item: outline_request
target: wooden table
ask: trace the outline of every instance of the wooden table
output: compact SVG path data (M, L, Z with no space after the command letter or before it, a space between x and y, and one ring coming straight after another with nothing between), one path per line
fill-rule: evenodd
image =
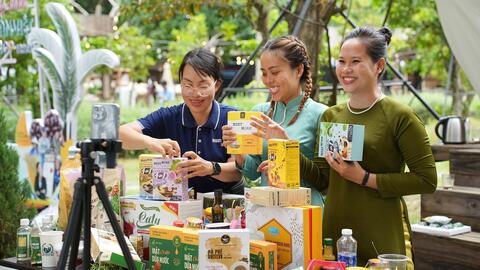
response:
M470 149L480 149L480 143L470 143L468 144L434 144L431 146L433 154L435 161L445 161L450 159L450 155L449 155L451 150Z

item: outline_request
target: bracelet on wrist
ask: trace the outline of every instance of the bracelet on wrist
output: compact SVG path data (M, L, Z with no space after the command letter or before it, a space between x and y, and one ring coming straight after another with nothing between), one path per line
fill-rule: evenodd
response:
M366 186L368 182L370 174L370 173L366 171L361 184L362 186Z

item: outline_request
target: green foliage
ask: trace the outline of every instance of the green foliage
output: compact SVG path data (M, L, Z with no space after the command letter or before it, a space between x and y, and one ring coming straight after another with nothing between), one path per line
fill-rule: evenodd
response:
M110 36L102 36L86 38L82 39L82 50L86 51L93 49L108 48L118 55L120 59L120 68L131 70L130 75L133 81L146 79L149 73L148 68L154 65L156 61L152 48L153 40L141 34L139 28L126 24L121 25L116 33ZM106 67L101 67L96 70L101 73L107 73L112 71Z
M26 199L32 194L30 183L18 180L18 156L15 150L7 146L7 123L5 119L3 110L0 110L0 163L3 171L0 175L0 184L1 188L0 197L0 205L2 205L2 217L0 220L0 258L15 256L16 240L16 232L19 226L19 222L21 218L27 218L31 219L34 215L34 210L26 207L25 204Z
M186 26L180 29L173 29L172 34L175 38L175 42L170 43L168 47L168 59L172 66L173 75L178 81L178 76L177 72L183 58L186 53L192 49L199 47L204 46L208 40L207 28L205 23L206 17L204 14L200 14L191 17L190 20Z

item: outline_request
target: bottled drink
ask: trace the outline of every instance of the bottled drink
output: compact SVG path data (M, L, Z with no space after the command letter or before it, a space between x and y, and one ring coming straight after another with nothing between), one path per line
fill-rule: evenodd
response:
M54 230L52 228L52 224L51 217L49 216L45 216L43 217L42 218L42 224L41 231L44 232L50 231Z
M333 253L333 240L330 238L324 238L323 243L324 260L327 261L335 261L335 257Z
M31 234L31 230L29 226L29 219L21 219L20 222L20 226L18 230L17 231L17 251L16 253L17 261L25 262L26 261L30 261L30 248Z
M352 230L350 229L342 229L342 237L337 241L337 245L338 261L345 262L347 267L357 266L357 244L356 240L352 237Z
M38 223L34 220L32 221L31 230L31 264L41 264L41 258L40 239L39 235L40 231L40 227Z
M222 203L222 197L223 193L221 189L218 189L214 191L214 198L215 196L214 204L212 207L212 223L219 223L224 222L224 207Z

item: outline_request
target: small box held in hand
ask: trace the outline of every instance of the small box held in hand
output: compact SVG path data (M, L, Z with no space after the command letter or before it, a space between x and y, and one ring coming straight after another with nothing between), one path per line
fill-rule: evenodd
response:
M325 157L327 152L337 152L344 160L351 161L361 161L363 158L363 150L365 127L364 125L345 124L341 123L322 122L320 123L319 146L319 157Z

